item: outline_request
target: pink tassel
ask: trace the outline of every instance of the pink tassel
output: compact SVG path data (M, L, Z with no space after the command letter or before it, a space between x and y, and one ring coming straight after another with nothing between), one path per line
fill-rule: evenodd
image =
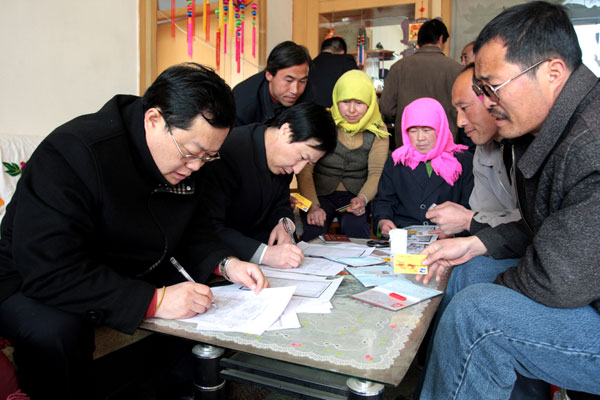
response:
M175 38L175 19L176 15L175 10L175 6L176 0L171 0L171 34L172 38Z
M255 52L256 44L256 29L253 25L252 32L252 57L255 58L256 56Z

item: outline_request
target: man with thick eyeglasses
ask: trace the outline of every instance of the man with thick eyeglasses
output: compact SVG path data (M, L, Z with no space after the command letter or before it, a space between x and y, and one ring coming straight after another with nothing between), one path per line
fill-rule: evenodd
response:
M183 152L181 147L175 138L169 125L165 123L169 134L173 141L177 149L181 156L181 158L187 162L193 162L200 161L204 163L211 162L220 159L219 151L215 151L214 154L199 155L190 153L188 152L187 154Z
M435 275L438 280L453 266L444 300L447 305L439 319L420 399L508 399L513 390L522 388L520 376L579 391L600 394L600 257L600 243L597 232L600 220L600 84L597 77L581 62L582 53L574 30L564 7L543 2L530 2L507 9L485 26L475 42L475 78L484 104L493 116L501 136L512 139L516 189L522 220L480 230L472 237L440 240L424 250L430 270L426 283ZM505 258L517 258L516 263L502 263Z
M215 299L210 288L203 284L213 272L258 292L268 284L257 265L241 261L233 256L234 252L217 239L200 203L204 190L195 173L205 162L213 160L234 122L235 106L230 87L213 71L193 62L171 67L163 71L142 97L116 95L96 113L79 117L57 128L38 147L28 162L2 223L0 246L0 334L14 344L21 387L35 399L95 399L92 369L92 353L94 349L94 326L104 325L128 334L133 333L144 318L153 316L167 319L186 318L207 311ZM153 349L153 361L164 368L164 377L168 376L179 352L171 347L159 346ZM188 282L171 263L172 258L181 263L196 282ZM180 351L188 350L187 342Z
M496 103L499 102L499 96L498 91L502 88L507 85L514 80L530 71L542 63L547 61L551 61L551 59L546 59L537 62L521 71L511 78L500 84L495 86L486 83L482 83L475 79L475 75L473 78L474 82L472 86L473 91L479 96L487 96L491 101Z

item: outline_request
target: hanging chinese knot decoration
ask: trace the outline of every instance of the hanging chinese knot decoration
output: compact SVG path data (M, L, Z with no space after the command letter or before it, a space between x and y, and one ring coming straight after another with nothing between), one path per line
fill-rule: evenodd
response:
M251 9L252 21L252 57L256 58L256 44L258 4L254 3L254 0L218 0L218 7L215 7L214 12L216 19L216 55L215 59L216 63L216 69L220 70L221 56L220 57L221 46L224 54L227 54L229 44L235 45L235 59L237 66L237 73L241 72L241 58L244 53L245 38L244 36L245 26L244 21L246 8ZM186 0L187 38L188 54L191 59L193 56L193 43L195 35L196 0ZM210 41L210 21L211 15L210 0L204 0L203 5L203 29L206 43ZM175 36L175 0L171 0L171 34L174 39ZM233 39L234 43L230 43Z
M223 8L222 9L222 6L216 9L215 10L215 15L217 20L216 37L216 45L215 43L216 51L216 67L217 71L219 70L220 66L220 52L221 30L221 22L223 18L223 16L219 14L221 13ZM222 3L222 0L220 0L220 3Z
M240 73L241 67L241 56L244 52L245 43L244 30L245 9L252 4L252 13L253 20L252 23L253 27L252 32L252 56L256 58L256 17L258 8L258 4L253 4L253 0L230 0L229 11L230 15L229 18L230 24L234 24L235 30L235 58L237 66L237 73ZM232 13L235 18L235 22L233 22Z
M188 54L191 59L193 56L193 40L194 36L195 14L195 0L187 0L187 36Z
M363 66L365 64L366 54L365 41L366 31L364 26L360 26L359 28L357 40L357 58L358 62L357 63L359 67Z
M252 57L255 58L256 56L256 19L258 6L255 2L253 5L252 3Z
M176 28L175 20L176 16L176 8L175 10L176 4L176 0L171 0L171 36L173 39L175 38Z

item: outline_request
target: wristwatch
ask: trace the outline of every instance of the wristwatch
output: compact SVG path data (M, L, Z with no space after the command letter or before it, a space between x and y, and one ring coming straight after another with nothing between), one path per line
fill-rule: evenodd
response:
M219 271L220 273L227 281L232 282L226 271L226 265L232 260L237 259L237 258L232 256L228 256L223 259L219 264Z

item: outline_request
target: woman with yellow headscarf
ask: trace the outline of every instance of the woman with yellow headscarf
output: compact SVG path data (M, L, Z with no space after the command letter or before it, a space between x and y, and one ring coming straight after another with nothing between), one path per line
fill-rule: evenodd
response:
M339 217L342 233L351 237L368 238L370 234L369 216L370 212L370 202L375 196L383 167L388 154L389 136L379 110L376 93L371 80L363 71L351 70L342 75L336 83L332 93L333 104L330 110L337 127L337 144L335 150L321 159L314 165L307 165L298 176L299 192L313 202L311 207L307 213L301 213L303 224L303 240L307 241L327 232L330 224L334 217ZM335 211L348 205L346 211Z

